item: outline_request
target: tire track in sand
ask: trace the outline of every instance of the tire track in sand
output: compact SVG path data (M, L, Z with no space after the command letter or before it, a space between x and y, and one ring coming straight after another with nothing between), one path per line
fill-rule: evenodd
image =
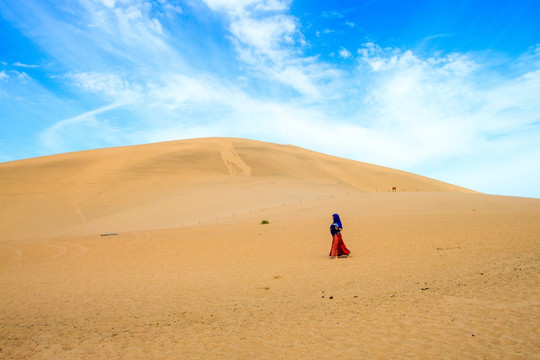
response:
M49 261L64 258L66 259L75 258L86 255L88 253L88 249L85 245L69 242L64 242L45 240L35 241L14 247L12 246L1 246L0 248L7 248L13 255L11 259L13 261L20 261L33 258L39 261ZM1 250L0 255L2 255Z

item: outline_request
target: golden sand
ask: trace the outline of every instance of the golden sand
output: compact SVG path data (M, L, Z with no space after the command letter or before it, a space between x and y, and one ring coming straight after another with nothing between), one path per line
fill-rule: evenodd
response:
M536 359L540 353L540 273L538 267L540 244L540 200L486 195L399 171L327 156L298 148L234 139L204 139L100 150L0 164L0 359L327 359L333 357L349 359ZM344 225L343 238L352 255L346 259L328 259L331 242L329 228L332 213L339 212Z

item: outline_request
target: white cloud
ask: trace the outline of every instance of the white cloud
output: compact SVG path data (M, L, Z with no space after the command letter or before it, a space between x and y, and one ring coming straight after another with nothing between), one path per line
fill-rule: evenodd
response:
M291 1L289 0L218 0L203 0L208 6L210 8L215 11L224 11L233 16L236 15L240 15L247 11L282 11L287 9Z
M525 73L515 75L501 74L482 58L471 54L444 54L421 57L413 52L390 48L384 49L374 43L366 43L359 51L359 77L369 79L362 106L363 118L368 119L364 126L371 131L367 146L360 145L367 157L357 152L352 156L359 159L433 176L445 175L448 181L455 179L463 180L467 175L477 180L456 183L478 189L487 188L477 185L483 182L489 183L494 171L483 173L479 170L488 164L503 172L516 168L510 163L514 160L530 164L530 152L539 152L537 135L535 141L525 129L538 132L540 120L540 73L534 61L529 61ZM439 171L440 164L454 169L454 176ZM526 177L540 180L537 174L529 172ZM491 154L497 154L496 159L491 160ZM508 67L517 67L515 62ZM463 171L463 178L458 176Z
M64 41L65 45L77 46L74 42L83 41L90 46L90 50L99 49L100 54L105 54L109 57L113 57L117 63L122 64L125 60L128 66L146 66L153 61L156 66L161 66L162 62L173 61L180 63L178 56L172 51L164 33L163 26L158 17L161 11L170 12L172 8L165 5L155 4L142 0L126 0L118 1L108 0L103 2L89 1L82 1L81 5L85 8L81 12L79 22L88 24L83 33L77 32ZM65 27L62 23L58 25L58 27Z
M337 18L344 18L345 16L344 14L338 11L323 11L321 14L321 16L334 19Z
M179 6L177 5L173 5L169 3L163 3L164 6L168 15L170 16L173 14L177 14L182 15L184 14L184 10Z
M339 54L341 58L347 59L351 57L352 55L352 53L345 48L343 47L339 50Z
M14 78L16 78L22 81L30 80L31 78L26 72L22 71L22 72L14 70L11 70L10 73L16 77Z
M441 33L433 35L429 36L428 35L425 39L424 37L424 41L427 41L439 38L449 37L452 36L451 34Z
M281 45L290 45L294 44L294 38L296 30L296 25L294 20L291 16L275 15L261 19L247 18L241 18L235 21L231 25L231 32L240 43L252 48L258 53L265 55L276 62L281 61L287 56L289 52L287 48L281 50Z
M99 118L98 116L125 105L125 103L118 102L101 107L84 113L71 118L60 121L43 131L40 135L40 140L41 146L50 152L54 153L65 152L68 148L88 149L95 148L97 143L101 146L112 146L118 143L119 139L123 139L125 136L123 131L113 125L105 118Z
M114 8L116 3L116 0L100 0L101 3L107 7L112 8Z
M230 23L229 29L241 60L250 66L254 76L263 78L270 81L275 81L295 90L302 96L317 99L321 98L320 82L329 79L337 73L326 64L320 64L311 57L303 57L301 48L307 44L299 29L298 19L285 13L289 5L290 1L267 1L245 0L234 1L212 0L206 0L207 5L213 10L224 12Z
M147 101L154 106L161 106L169 110L175 110L191 104L200 104L197 106L205 106L201 104L214 104L219 105L230 104L238 95L237 90L233 87L226 87L217 80L211 77L191 77L181 74L165 74L159 79L160 83L155 83L149 86L149 91L147 95Z
M117 74L110 74L94 72L69 73L66 77L72 80L74 85L86 91L106 96L111 99L120 100L124 102L128 99L135 102L140 94L140 89L137 89L137 85L131 85L127 80L123 79Z
M40 65L24 64L19 62L15 62L13 65L17 67L30 68L38 68L39 66Z
M0 80L5 80L9 78L9 75L5 72L7 71L2 70L4 71L0 71Z

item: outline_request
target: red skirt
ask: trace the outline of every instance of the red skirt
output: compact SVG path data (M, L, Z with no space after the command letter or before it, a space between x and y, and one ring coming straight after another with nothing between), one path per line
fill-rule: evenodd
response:
M350 252L345 245L343 241L341 233L336 233L333 237L332 245L331 250L329 256L335 256L348 255L351 253Z

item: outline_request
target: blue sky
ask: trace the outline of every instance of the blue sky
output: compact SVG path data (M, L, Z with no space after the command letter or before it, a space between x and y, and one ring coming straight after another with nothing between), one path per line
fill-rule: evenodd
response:
M0 0L0 162L78 150L210 136L231 136L295 145L329 154L409 171L491 194L540 197L540 3L536 1L402 1L169 0Z

